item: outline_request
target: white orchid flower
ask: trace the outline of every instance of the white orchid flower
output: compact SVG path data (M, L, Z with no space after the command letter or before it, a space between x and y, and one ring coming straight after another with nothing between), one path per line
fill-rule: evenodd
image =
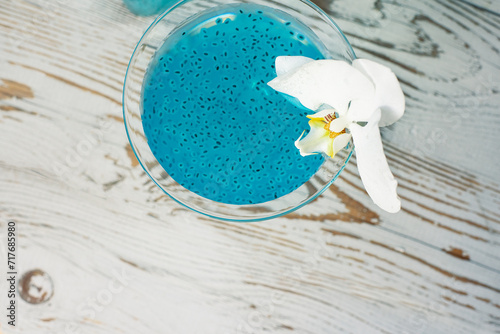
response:
M276 64L277 78L268 83L275 90L295 98L305 107L318 112L310 116L310 131L304 138L303 134L295 144L303 156L324 153L332 157L346 146L353 138L359 172L366 190L376 205L389 212L398 212L402 206L396 191L397 183L389 168L383 149L379 127L392 124L401 118L405 109L405 99L399 83L394 73L387 67L366 59L355 59L352 64L336 60L315 60L301 56L297 57L277 57Z

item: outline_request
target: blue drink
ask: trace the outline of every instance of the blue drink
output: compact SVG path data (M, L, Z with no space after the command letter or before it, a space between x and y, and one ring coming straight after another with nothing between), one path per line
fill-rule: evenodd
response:
M276 57L301 55L317 59L325 58L325 49L309 28L284 12L261 6L243 4L223 6L198 16L193 20L177 28L166 40L155 56L148 69L143 89L143 128L151 150L158 161L174 180L187 189L205 198L228 204L254 204L270 201L292 192L310 179L324 162L322 155L302 157L294 145L295 141L308 126L305 115L311 112L298 108L266 84L276 76L274 65Z

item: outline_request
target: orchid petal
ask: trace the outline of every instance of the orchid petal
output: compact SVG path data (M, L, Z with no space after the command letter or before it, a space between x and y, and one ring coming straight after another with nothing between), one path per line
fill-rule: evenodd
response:
M306 156L323 152L331 156L333 155L332 140L329 138L330 132L324 129L324 121L314 120L309 121L310 129L309 133L305 137L301 136L295 143L295 146L299 149L302 156Z
M340 151L346 147L349 143L352 137L353 136L349 133L345 133L336 137L333 142L333 155L337 154Z
M344 116L341 117L336 119L331 122L330 127L329 126L330 131L338 133L342 132L350 123L348 117Z
M381 208L391 213L398 212L402 206L396 192L397 182L390 170L384 154L380 133L378 126L381 116L381 111L378 109L373 115L366 126L363 127L357 124L353 124L349 127L353 137L356 153L358 170L366 190L374 202Z
M328 59L330 60L320 60L307 63L295 70L278 77L267 84L274 89L282 93L296 97L307 109L316 110L325 104L329 105L342 115L346 112L350 101L373 95L375 88L370 79L361 72L346 62Z
M382 115L378 126L387 126L392 124L398 120L403 116L405 108L405 100L404 95L396 75L387 67L372 61L365 59L357 59L353 61L352 66L358 69L372 81L375 87L375 92L373 105L381 109ZM358 110L363 110L364 106L354 107ZM370 110L366 110L366 113L370 113Z
M374 95L365 99L360 99L352 101L349 108L347 115L348 115L350 119L356 122L367 122L372 116L375 111L379 109L375 103L376 103Z
M277 75L280 76L284 75L289 72L295 71L296 70L303 65L310 62L314 61L314 59L302 56L280 56L276 58L275 65ZM282 97L284 97L291 103L295 106L299 108L308 110L308 108L304 107L297 98L286 94Z
M300 67L310 62L314 61L314 59L302 56L280 56L276 58L275 64L277 75L281 76L289 72L297 70Z

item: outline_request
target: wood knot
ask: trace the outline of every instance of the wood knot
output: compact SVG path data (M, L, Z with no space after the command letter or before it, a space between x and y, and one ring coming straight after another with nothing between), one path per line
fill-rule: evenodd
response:
M43 271L39 269L35 269L25 273L21 278L19 282L19 293L22 299L31 304L40 304L45 302L51 299L54 293L54 289L53 282L51 278L48 274Z

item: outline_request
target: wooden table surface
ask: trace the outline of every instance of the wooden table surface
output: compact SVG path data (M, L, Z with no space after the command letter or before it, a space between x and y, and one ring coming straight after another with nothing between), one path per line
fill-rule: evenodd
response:
M7 326L6 310L0 313L0 333L171 333L180 334L301 333L500 333L500 0L316 0L343 29L358 55L390 66L399 77L408 101L404 119L382 132L389 163L398 181L403 211L392 216L374 206L361 185L354 158L341 176L323 196L301 210L281 218L260 223L242 224L213 221L180 207L150 181L137 162L128 143L122 119L121 102L122 86L128 60L142 33L153 19L132 16L119 0L1 0L0 5L0 189L1 271L6 274L7 222L14 221L18 232L16 265L19 276L33 269L41 269L53 283L53 296L43 303L31 304L17 296L17 327ZM7 302L7 282L1 278L2 310Z

